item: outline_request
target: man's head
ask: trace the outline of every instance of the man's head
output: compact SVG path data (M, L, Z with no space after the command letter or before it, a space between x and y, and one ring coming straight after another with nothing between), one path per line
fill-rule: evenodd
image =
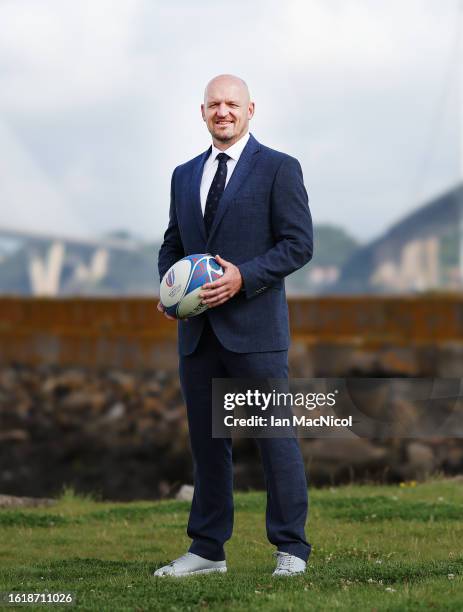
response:
M211 80L206 87L204 97L204 102L201 106L202 115L212 136L214 144L219 148L223 150L237 142L248 130L248 124L254 113L254 102L250 102L250 95L247 85L241 78L231 75L219 75Z

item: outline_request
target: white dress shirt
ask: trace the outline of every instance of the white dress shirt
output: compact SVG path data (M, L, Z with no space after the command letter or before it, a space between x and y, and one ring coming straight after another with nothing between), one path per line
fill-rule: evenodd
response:
M237 164L241 154L245 147L249 139L249 132L248 132L243 136L234 144L224 151L217 148L212 144L212 151L205 163L202 176L200 188L200 196L202 212L204 216L207 197L209 191L218 166L217 155L221 153L226 153L230 158L227 162L227 173L225 187L225 189Z

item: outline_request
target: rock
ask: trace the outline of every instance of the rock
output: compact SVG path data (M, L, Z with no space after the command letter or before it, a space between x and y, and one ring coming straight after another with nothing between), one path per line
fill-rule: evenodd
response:
M191 472L191 458L186 411L180 389L177 369L162 364L160 370L130 371L116 368L93 370L55 366L47 369L24 366L0 368L0 448L6 448L0 455L0 484L5 492L40 498L54 497L62 484L70 483L83 491L100 491L103 497L120 500L170 498L182 482L189 480ZM350 382L349 389L357 407L370 417L379 435L361 438L323 439L300 439L301 446L310 481L315 485L360 481L399 482L406 479L418 479L427 473L439 470L446 474L457 474L463 471L463 439L458 437L457 428L453 439L441 435L424 439L405 435L413 428L417 415L415 407L400 392L391 397L375 382L373 397ZM264 485L261 465L253 440L236 440L236 474L238 487L262 489ZM304 374L305 362L313 354L300 345L292 352L292 359L299 374ZM187 485L179 491L180 498L191 500L194 487ZM380 435L385 421L393 424L391 436L386 439ZM350 353L340 351L339 368L348 366L341 359ZM439 403L439 414L446 410L445 403ZM322 364L323 368L332 368L332 363Z
M16 373L13 369L8 368L0 370L0 387L5 390L14 390L18 382L18 377Z
M118 371L111 371L108 377L110 381L114 383L125 393L130 394L134 392L136 387L135 379L133 375L124 372Z
M28 398L22 398L17 400L15 404L15 412L22 420L26 420L31 410L32 406L32 401Z
M159 483L158 488L158 492L160 497L162 498L166 498L170 495L172 487L170 483L165 480L161 480Z
M30 435L28 431L21 429L12 429L4 432L0 432L0 442L24 442L30 440Z
M177 421L181 421L185 416L185 409L181 406L179 407L173 408L166 410L165 411L163 417L164 415L164 420L169 423Z
M292 344L289 354L290 369L293 378L311 378L315 376L314 363L312 359L306 343L295 340Z
M60 375L47 378L42 385L42 391L45 395L52 394L61 396L66 394L70 391L84 386L86 382L86 377L82 371L73 369L71 369L61 373Z
M351 480L356 476L360 477L371 472L382 473L388 464L386 449L376 446L367 439L356 438L352 439L318 439L314 441L304 440L300 447L311 479L323 482L345 481L347 477Z
M143 398L143 411L146 413L150 413L154 415L163 413L164 409L162 402L157 397L153 397L149 395L149 396Z
M103 415L102 420L108 422L115 421L120 419L124 417L126 413L125 405L121 402L117 402L111 406L109 410Z
M152 418L148 417L139 417L136 422L136 431L143 435L144 434L154 434L155 428L155 424Z
M377 363L382 370L393 373L394 372L403 376L405 374L412 376L418 371L418 367L416 350L412 347L396 347L390 348L380 351L377 357Z
M435 459L433 450L427 445L421 442L413 441L408 444L407 449L407 455L408 461L404 467L403 472L405 478L421 480L433 472L435 465Z
M56 500L47 498L42 498L20 497L8 495L4 495L0 494L0 508L10 508L31 507L48 506L56 504Z
M148 396L159 396L161 392L161 385L158 381L153 379L145 383L142 387L142 392Z
M352 439L318 439L309 445L306 452L309 457L331 463L341 463L353 465L358 465L381 461L387 454L385 448L377 447L367 439L357 438Z
M193 485L189 485L185 484L181 486L175 497L176 500L184 501L188 501L191 502L193 498L194 490L194 489Z
M81 409L90 408L96 410L100 409L104 404L106 400L105 394L101 392L84 389L79 389L72 392L60 401L62 409L80 410Z
M449 448L446 454L445 460L446 466L454 470L459 470L463 469L463 447L454 446ZM463 476L460 477L463 479Z

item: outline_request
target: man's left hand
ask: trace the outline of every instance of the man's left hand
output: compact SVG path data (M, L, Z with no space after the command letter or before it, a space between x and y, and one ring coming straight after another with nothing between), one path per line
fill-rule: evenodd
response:
M202 290L199 295L204 303L212 308L223 304L241 290L243 283L240 271L237 266L223 259L219 255L215 255L215 260L225 269L223 276L219 279L211 283L207 283L203 285Z

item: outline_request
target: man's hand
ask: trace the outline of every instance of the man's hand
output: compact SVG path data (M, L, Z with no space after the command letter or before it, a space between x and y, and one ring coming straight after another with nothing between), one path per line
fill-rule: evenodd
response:
M176 321L176 319L170 315L166 313L161 301L159 301L157 305L157 310L163 313L166 318L173 321Z
M217 262L223 267L225 271L222 277L211 283L207 283L203 285L202 290L199 295L203 302L207 304L210 308L218 306L224 303L241 290L243 283L240 271L234 264L223 259L218 255L214 255Z

